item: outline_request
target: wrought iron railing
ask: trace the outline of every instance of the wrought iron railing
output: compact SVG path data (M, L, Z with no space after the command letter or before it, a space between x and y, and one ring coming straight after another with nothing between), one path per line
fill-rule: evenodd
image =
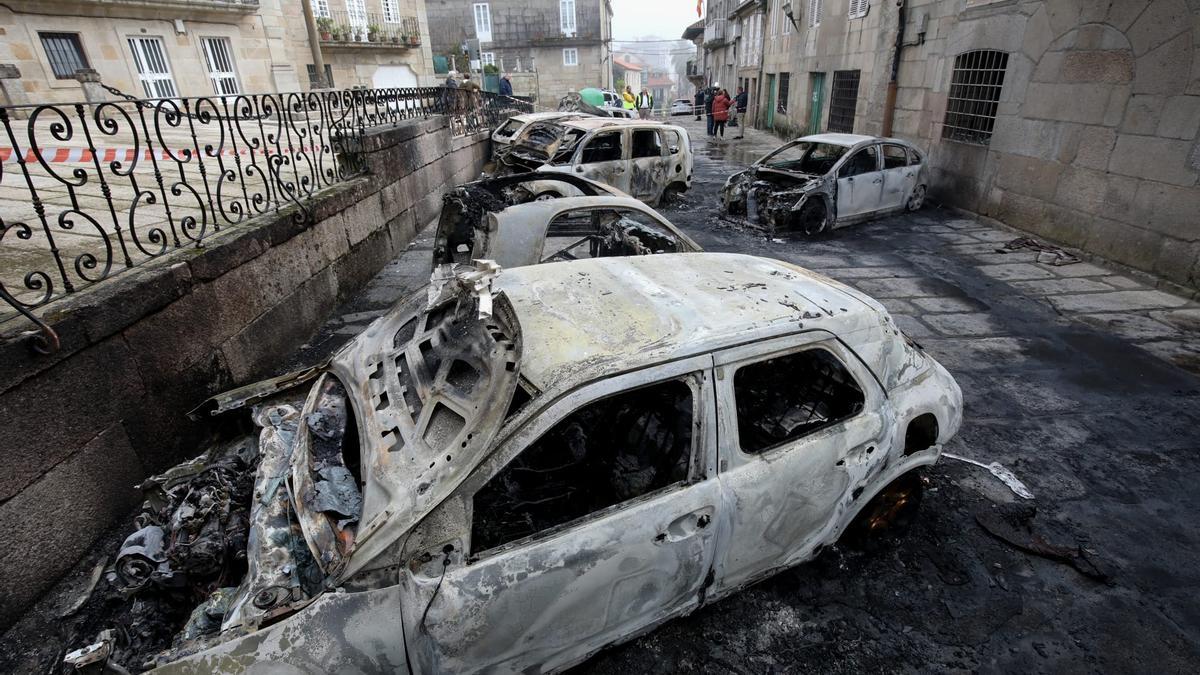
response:
M317 17L316 22L319 38L322 44L376 47L415 47L421 44L419 24L416 17L405 17L372 13L351 13L344 11L330 11L328 16Z
M107 102L0 107L0 299L16 312L0 313L0 323L21 314L38 324L44 334L36 349L53 350L51 335L32 310L185 246L202 246L210 236L264 214L283 214L299 222L311 222L314 196L322 189L364 172L366 165L362 140L367 131L404 120L447 114L454 136L491 128L508 114L532 111L529 103L488 93L439 88L371 89L170 99L137 99L110 89L122 98Z

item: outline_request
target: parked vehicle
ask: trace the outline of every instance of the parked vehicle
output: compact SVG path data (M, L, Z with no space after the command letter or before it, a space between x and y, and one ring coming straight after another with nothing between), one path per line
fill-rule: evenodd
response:
M653 209L614 188L571 174L549 175L535 172L473 182L452 189L443 197L443 206L435 235L432 264L435 269L442 264L467 264L476 259L492 260L506 269L552 261L600 257L701 251L701 247ZM554 189L568 189L584 196L555 198L550 196Z
M923 205L928 183L924 152L903 140L847 134L830 133L803 137L785 144L727 180L722 193L723 210L729 216L745 216L750 222L772 230L794 229L811 234L904 210L916 211Z
M542 112L515 115L510 117L494 131L492 135L493 153L508 146L516 138L532 123L546 121L557 121L587 117L587 113L577 112Z
M205 600L164 660L170 672L284 671L442 673L556 671L816 555L849 528L867 532L912 513L921 492L913 471L934 463L960 423L963 397L952 376L897 329L882 305L854 290L787 263L741 255L696 253L599 259L502 270L485 263L442 276L379 319L322 366L218 396L209 406L224 415L251 409L261 432L245 562L250 570L222 606ZM196 480L196 464L174 474L176 481Z
M653 205L669 193L683 192L691 186L693 161L688 133L681 127L645 120L621 120L589 117L582 119L531 124L511 146L497 155L496 175L531 171L577 174L609 185ZM572 193L559 192L550 196L568 196Z
M686 98L680 98L674 100L671 105L670 112L671 116L684 115L689 115L693 114L693 104L691 100Z

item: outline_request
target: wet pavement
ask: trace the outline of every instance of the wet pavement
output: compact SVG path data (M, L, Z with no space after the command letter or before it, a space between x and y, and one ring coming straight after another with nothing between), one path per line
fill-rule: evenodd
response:
M926 489L918 517L904 537L872 555L834 546L815 560L671 622L628 644L605 650L577 669L580 673L679 672L726 673L907 671L1062 672L1195 672L1200 666L1200 582L1197 484L1200 480L1200 378L1200 308L1192 301L1151 288L1134 275L1089 262L1058 267L1037 262L1034 251L995 252L1019 234L930 205L920 213L891 217L813 238L782 235L777 241L719 220L719 189L726 176L762 155L776 142L763 134L725 142L705 140L702 128L688 120L696 156L695 186L661 211L707 249L776 257L821 271L882 299L903 328L952 371L962 386L967 407L962 429L946 451L1007 467L1034 492L1034 500L1022 500L983 468L947 459L925 473ZM427 279L432 239L428 228L406 254L394 261L281 369L318 361Z

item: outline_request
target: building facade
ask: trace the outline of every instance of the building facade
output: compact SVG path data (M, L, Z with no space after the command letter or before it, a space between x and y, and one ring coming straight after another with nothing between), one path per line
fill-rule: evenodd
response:
M486 3L467 0L426 0L433 54L453 64L453 57L462 53L464 44L478 39L480 66L521 76L511 78L517 96L533 96L540 107L554 107L559 99L569 92L589 87L613 88L612 29L612 10L609 0L492 0Z
M149 2L137 0L11 0L0 6L0 64L12 64L19 73L19 87L29 103L80 101L81 89L73 74L77 68L95 69L104 83L136 97L182 97L220 94L307 91L314 83L315 70L300 0L200 0ZM333 87L415 86L435 82L423 0L313 0L313 9L323 30L318 37Z
M891 0L768 0L756 123L786 137L829 131L894 135L927 149L932 179L929 192L936 201L977 212L1064 244L1068 244L1192 289L1200 288L1200 4L1183 0L909 0L899 5ZM713 73L720 73L720 52L705 54Z

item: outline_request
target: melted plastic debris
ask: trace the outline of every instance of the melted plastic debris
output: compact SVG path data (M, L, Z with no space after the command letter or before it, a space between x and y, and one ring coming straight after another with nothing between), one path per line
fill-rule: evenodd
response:
M1016 477L1011 471L996 461L986 464L972 459L948 453L943 453L943 457L960 461L984 468L1010 488L1015 494L1024 499L1033 499L1034 495L1023 482Z

